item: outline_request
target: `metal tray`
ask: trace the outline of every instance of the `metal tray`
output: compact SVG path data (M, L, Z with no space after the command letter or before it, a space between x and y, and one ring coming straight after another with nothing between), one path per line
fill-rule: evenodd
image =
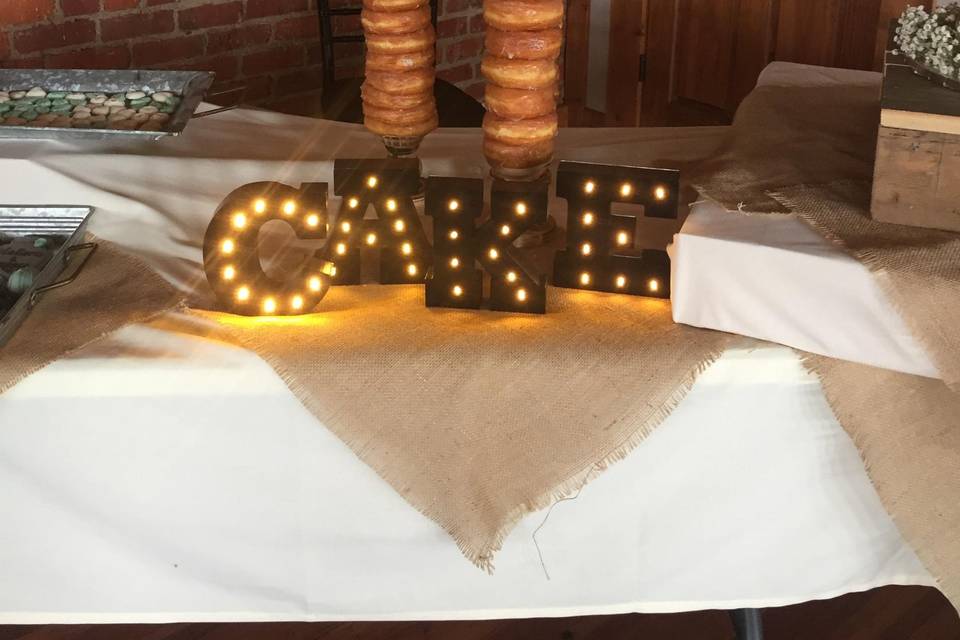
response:
M181 102L162 131L121 130L111 129L80 129L51 127L15 126L0 126L0 138L88 139L125 139L158 140L166 137L180 135L213 82L214 74L210 72L147 70L97 70L11 69L0 71L0 91L25 90L38 86L48 91L89 92L117 93L137 90L150 92L169 91L181 95Z
M22 293L15 304L0 319L0 346L6 343L46 291L66 285L73 281L96 248L96 243L82 243L89 219L93 211L91 207L69 206L0 206L0 233L19 237L38 234L62 236L66 239L43 268L29 289ZM73 265L68 276L57 281L69 263Z

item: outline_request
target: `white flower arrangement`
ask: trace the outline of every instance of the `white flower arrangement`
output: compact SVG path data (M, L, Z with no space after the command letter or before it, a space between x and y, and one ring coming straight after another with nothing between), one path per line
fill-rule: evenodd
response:
M893 53L903 55L928 70L956 83L960 78L960 4L954 2L929 12L922 6L908 6L901 16L896 30L895 41L898 47Z

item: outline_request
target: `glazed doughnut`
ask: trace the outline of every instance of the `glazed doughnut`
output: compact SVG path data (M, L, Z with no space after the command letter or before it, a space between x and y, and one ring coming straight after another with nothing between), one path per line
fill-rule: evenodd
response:
M483 148L486 158L493 163L508 169L525 169L538 166L550 161L554 152L554 139L547 140L530 144L518 145L506 144L485 137Z
M376 134L385 136L418 137L425 135L437 128L438 124L438 118L435 111L430 118L422 122L404 125L389 123L365 116L364 123L367 129Z
M505 119L522 119L533 118L547 115L556 111L556 88L552 86L547 88L530 90L506 88L493 84L488 83L486 87L485 100L488 110Z
M427 4L428 0L363 0L362 4L363 8L378 11L394 12L399 11L407 11L414 10L425 4Z
M402 109L411 109L426 103L434 104L434 94L428 90L421 93L417 93L406 95L391 94L380 90L366 82L364 82L361 88L361 92L363 104L379 107Z
M409 109L400 109L392 107L382 107L364 103L363 108L364 116L378 122L382 122L389 125L411 125L428 121L436 115L435 105L431 103L424 103Z
M555 138L558 132L558 118L556 113L536 118L517 120L510 120L501 118L489 111L485 116L483 122L483 130L487 138L504 144L517 145L522 145L546 141Z
M393 35L409 33L424 29L431 24L431 13L429 7L425 6L411 11L388 12L384 11L375 11L364 8L361 13L361 20L364 31L368 33Z
M372 87L384 93L398 95L406 95L432 93L432 88L434 84L434 71L432 68L401 72L369 71L366 75L366 81Z
M365 38L368 54L373 53L393 55L425 50L434 48L435 40L435 34L432 25L427 28L412 33L392 35L369 33Z
M558 69L556 63L549 59L535 60L512 60L495 56L487 56L482 61L481 70L485 78L490 82L506 88L527 89L540 89L554 86L558 79Z
M563 23L563 15L564 11L563 0L484 0L484 19L487 25L496 29L511 31L533 31L561 27Z
M529 60L546 59L555 60L561 51L563 40L562 30L558 28L539 31L518 31L510 32L488 27L486 31L485 40L486 49L489 55L511 59L525 59Z
M427 68L433 69L435 56L432 48L414 52L391 55L368 52L366 56L366 70L371 71L408 71Z

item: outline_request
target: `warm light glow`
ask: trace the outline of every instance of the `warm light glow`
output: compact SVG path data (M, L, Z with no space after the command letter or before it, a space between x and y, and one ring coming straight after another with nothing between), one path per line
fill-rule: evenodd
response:
M411 244L412 243L406 242L402 244L401 249L403 255L410 255L412 252L413 248Z
M374 188L378 185L378 181L379 182L377 177L372 175L367 178L366 183L369 188Z
M345 221L340 224L341 231L344 233L348 233L350 232L352 227L350 222L349 221Z
M527 293L525 289L522 288L517 290L516 295L517 300L521 302L525 302L527 298Z
M592 226L595 221L595 215L591 212L585 212L582 217L582 224L585 226Z
M267 203L265 199L262 198L255 200L253 204L253 208L256 213L261 214L265 212L267 207Z
M336 246L336 253L339 255L344 255L347 251L347 247L345 243L338 243Z
M233 253L236 247L235 242L231 239L224 239L221 245L221 249L222 253L228 255Z
M386 202L386 207L388 211L393 212L397 210L398 205L395 199L390 198Z
M368 233L366 237L366 243L371 246L375 244L377 240L376 234L374 233Z
M351 197L348 201L348 206L353 209L357 208L359 204L359 200L355 197Z
M584 183L584 192L588 194L593 194L596 189L596 183L591 180Z
M308 287L311 291L315 292L319 292L322 287L322 282L320 278L316 276L308 278Z
M241 230L245 228L247 224L247 219L246 215L242 212L236 212L232 217L232 224L235 229Z
M334 265L329 267L329 275L332 277L336 276L337 272L337 267Z
M592 245L589 243L583 243L581 247L581 252L584 256L588 256L592 254Z
M650 279L648 282L648 287L649 291L654 292L658 292L660 287L660 282L656 279Z
M499 253L497 249L496 248L492 248L488 251L488 255L491 260L495 260L499 258Z
M405 229L405 223L403 220L399 219L394 222L394 230L399 233L403 232Z
M509 225L505 224L501 226L500 231L501 235L505 236L509 236L511 232L511 229Z
M418 268L416 264L411 263L407 265L407 269L406 269L409 276L416 276L418 272Z
M589 285L591 281L591 277L588 272L581 273L579 278L581 285L585 286Z
M657 200L663 200L667 198L668 193L666 188L662 186L657 186L654 191L654 195Z
M456 230L451 230L448 235L449 239L452 240L457 240L459 237L459 232Z
M272 314L276 312L277 308L277 304L275 298L269 297L263 300L262 307L263 312L267 314Z
M288 200L283 203L282 210L283 214L289 216L293 215L297 209L297 203L292 200ZM274 300L274 306L276 304Z
M291 300L291 305L292 309L297 310L301 310L304 305L304 301L303 297L299 295L295 295Z
M462 296L463 292L463 290L461 286L460 285L456 285L452 288L452 292L454 296L458 297Z
M627 281L626 277L622 275L618 275L616 278L615 283L617 288L623 288L627 285Z
M616 241L618 245L623 246L629 244L630 240L629 233L621 231L617 235Z
M460 265L460 261L458 257L452 257L449 263L451 268L457 269Z
M236 275L236 270L234 266L230 265L223 268L222 275L223 279L229 281L234 279Z
M518 278L516 272L512 271L510 271L506 274L506 278L508 282L512 283L516 282Z
M633 192L633 186L629 183L623 183L620 188L620 193L621 197L626 198L632 196Z
M515 207L515 211L517 215L522 216L526 215L528 211L527 205L523 202L518 202Z
M455 199L451 199L448 204L448 208L451 212L456 211L460 208L460 204L459 200Z
M306 221L307 226L314 228L318 227L320 220L319 216L316 214L311 214L307 216Z
M236 293L236 297L238 301L244 302L248 300L251 296L251 290L246 286L242 286L237 289Z

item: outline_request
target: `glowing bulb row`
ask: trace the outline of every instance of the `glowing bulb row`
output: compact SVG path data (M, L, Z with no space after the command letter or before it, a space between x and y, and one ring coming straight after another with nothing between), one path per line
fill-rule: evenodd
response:
M593 279L592 275L588 272L580 272L579 281L582 286L588 286L592 283ZM621 274L616 276L614 280L614 284L618 289L622 289L626 287L628 283L627 277ZM647 289L651 292L655 293L659 291L660 287L660 283L658 279L652 278L647 281Z
M630 198L634 193L634 186L629 182L620 184L619 191L619 195L623 198ZM668 192L666 188L662 186L657 186L654 190L653 194L656 199L661 201L667 198ZM583 190L587 195L591 195L595 193L597 189L596 181L589 180L584 183Z

